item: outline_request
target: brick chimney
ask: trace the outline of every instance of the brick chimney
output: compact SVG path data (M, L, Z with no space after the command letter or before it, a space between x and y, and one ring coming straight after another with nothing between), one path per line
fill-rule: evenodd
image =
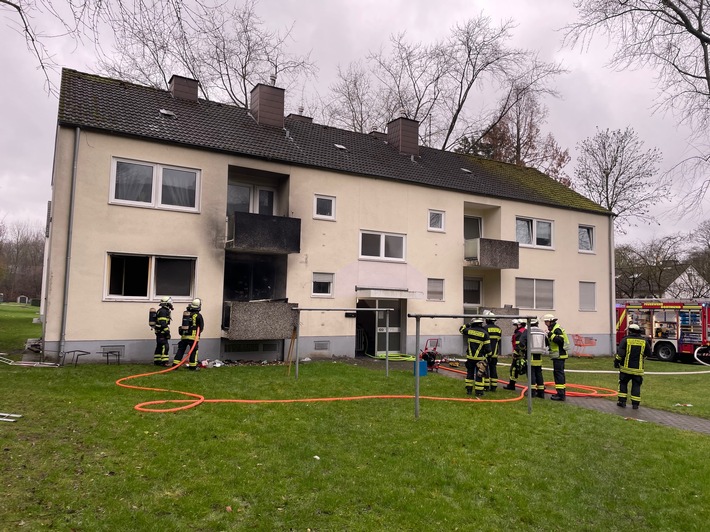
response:
M400 154L412 155L419 156L418 135L419 122L403 117L390 121L387 125L387 142L398 150Z
M198 97L198 81L193 79L175 75L170 78L169 83L170 91L173 97L192 101L197 101Z
M250 112L259 124L284 128L284 89L276 87L272 85L258 84L251 90L251 101Z

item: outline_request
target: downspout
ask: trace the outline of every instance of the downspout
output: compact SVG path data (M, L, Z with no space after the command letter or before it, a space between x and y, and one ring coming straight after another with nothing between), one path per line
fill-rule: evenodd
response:
M61 322L61 332L60 337L59 354L64 352L66 338L66 327L68 308L68 300L71 258L73 228L74 206L74 200L76 191L76 187L78 160L78 155L81 129L78 126L75 131L75 137L74 154L71 179L71 189L69 201L69 215L67 233L67 239L65 259L65 273L63 297L63 306Z
M609 216L609 226L608 230L609 234L610 252L609 262L610 282L610 289L609 293L610 297L610 310L609 314L610 320L610 327L611 333L609 341L609 352L612 357L615 355L616 347L616 310L615 275L615 250L613 224L614 222L614 216L613 214Z

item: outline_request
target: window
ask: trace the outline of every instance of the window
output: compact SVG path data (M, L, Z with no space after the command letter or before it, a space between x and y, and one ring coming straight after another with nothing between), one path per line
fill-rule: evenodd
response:
M314 195L314 218L329 220L335 220L335 197L330 196L318 195Z
M516 220L516 239L520 244L529 246L551 248L552 246L552 222L548 221L540 220L529 218L522 218L518 217Z
M200 179L200 171L150 163L142 163L114 158L110 202L115 203L194 211L198 209L198 199Z
M587 282L579 281L579 310L584 311L592 311L596 310L596 282Z
M581 225L578 228L578 235L579 251L594 251L594 227Z
M438 301L444 301L444 279L437 279L429 278L427 281L427 300Z
M229 216L236 212L253 213L273 216L275 211L276 193L274 189L256 186L248 184L233 182L228 182L227 209L227 215Z
M195 270L195 258L162 257L139 255L108 254L108 297L143 298L151 298L167 296L190 298L193 293Z
M465 277L463 285L464 289L463 299L464 305L481 305L481 279L471 278Z
M551 280L547 280L523 278L516 278L515 293L516 307L520 308L535 309L553 309L553 294L554 282Z
M367 232L361 232L360 258L378 258L388 260L394 260L403 261L405 256L405 236L396 234Z
M313 296L328 297L333 297L333 286L334 274L330 273L313 273L312 294Z
M444 232L445 228L445 214L443 211L433 210L428 210L428 229L432 231L437 231Z
M469 216L464 216L464 239L469 240L481 237L482 233L481 222L482 222L481 218L477 217Z

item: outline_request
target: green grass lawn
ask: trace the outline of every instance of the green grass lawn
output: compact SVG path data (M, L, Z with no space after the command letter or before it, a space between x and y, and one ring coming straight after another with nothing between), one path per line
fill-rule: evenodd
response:
M525 401L502 403L421 401L419 418L415 420L413 399L387 399L294 403L207 403L183 412L154 414L135 411L136 403L181 397L176 394L123 389L114 384L117 378L152 370L152 366L86 364L77 367L41 368L0 365L1 411L23 414L16 423L0 423L3 496L0 529L119 530L311 530L386 531L459 530L702 530L707 528L710 464L706 457L709 437L548 401L536 401L531 415ZM192 372L183 370L131 380L127 384L194 392L211 399L276 399L413 394L412 368L379 370L338 362L301 363L298 380L283 366L238 366ZM643 405L663 407L675 402L693 403L692 413L708 413L710 401L704 394L710 375L649 376L643 387ZM431 373L421 379L420 394L441 397L463 397L463 382ZM568 381L615 388L615 374L568 374ZM570 359L568 369L613 369L610 359ZM700 370L701 366L655 363L648 370ZM498 391L496 397L513 397L512 392Z
M30 338L39 338L42 333L42 325L33 323L33 319L39 317L39 308L34 306L11 303L0 303L0 353L13 354L21 353L24 349L26 340Z

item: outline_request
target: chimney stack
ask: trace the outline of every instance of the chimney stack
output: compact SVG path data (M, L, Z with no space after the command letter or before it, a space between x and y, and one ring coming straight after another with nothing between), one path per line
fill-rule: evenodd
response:
M269 85L262 84L258 84L251 90L251 99L250 112L259 124L284 128L284 89Z
M193 101L198 101L198 81L190 78L182 77L184 76L173 75L169 81L170 92L174 98L178 98Z
M418 135L419 122L403 117L390 121L387 125L387 142L398 150L400 154L419 156Z

